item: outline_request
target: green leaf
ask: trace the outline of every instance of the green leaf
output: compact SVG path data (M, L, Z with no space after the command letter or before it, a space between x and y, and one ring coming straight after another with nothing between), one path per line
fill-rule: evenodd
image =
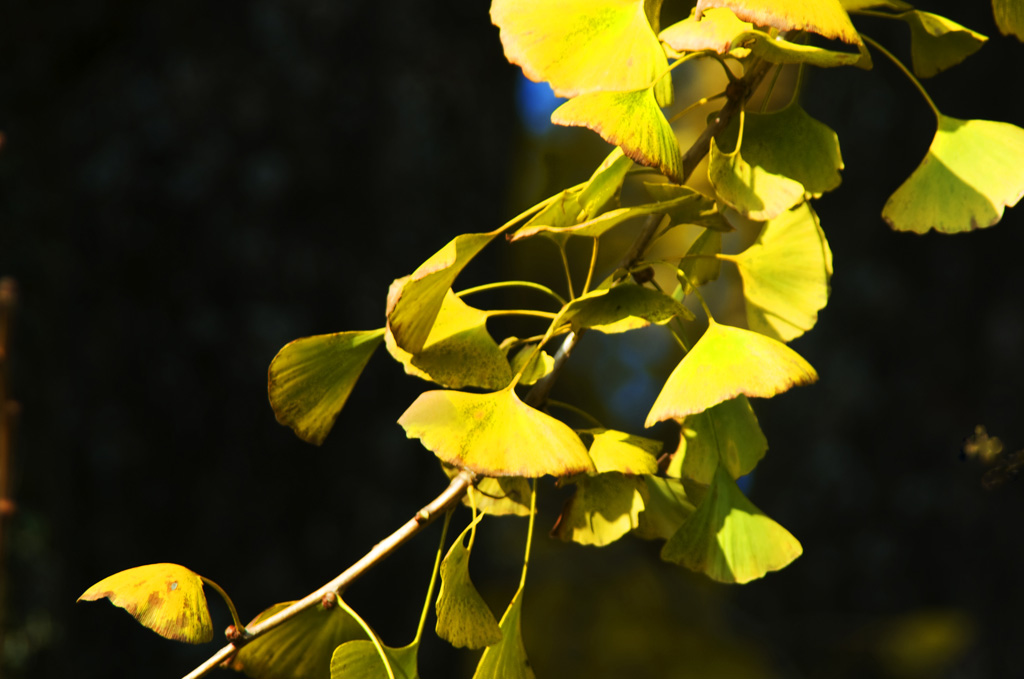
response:
M469 488L461 503L468 507L475 507L478 512L494 516L529 516L531 488L530 483L527 479L518 477L479 477L474 487ZM460 472L458 468L442 463L442 468L450 480Z
M456 237L417 268L412 275L395 280L390 287L387 304L387 326L399 347L410 353L416 354L422 349L428 338L435 319L452 284L464 267L497 235L497 231L488 233L464 234Z
M677 479L649 475L644 477L647 489L644 510L639 514L638 525L632 533L643 539L659 539L666 540L671 537L696 509L688 498L682 483Z
M563 319L571 322L574 331L584 328L591 328L606 334L620 333L648 326L652 323L663 324L678 316L687 319L693 319L693 313L679 302L659 291L630 283L625 283L614 287L594 290L578 298L569 304L563 313Z
M390 679L387 670L374 643L369 640L357 640L343 643L335 649L329 663L330 679ZM400 648L395 648L381 645L391 667L395 679L418 679L417 661L418 641L408 646Z
M908 24L911 34L911 54L914 73L921 78L928 78L961 62L979 49L987 41L987 37L942 16L918 10L913 10L897 16Z
M624 153L638 163L656 168L669 178L679 183L683 181L682 157L675 134L660 108L651 89L646 88L626 91L598 92L580 95L563 104L552 113L551 119L554 124L586 127L596 132L606 141L621 148Z
M679 264L677 275L684 295L689 293L692 286L698 286L717 279L720 273L721 263L717 257L722 251L722 234L716 231L706 230L692 243ZM657 247L657 241L652 246L651 251L655 251Z
M704 485L710 485L721 461L733 479L749 474L767 452L768 445L747 397L740 396L712 407L701 413L687 416L683 422L679 448L673 457L666 472L668 476L691 480Z
M808 203L803 204L765 223L755 243L737 256L723 256L737 265L742 280L749 328L787 343L812 328L817 320L818 312L825 307L830 293L830 280L832 273L832 253L814 212Z
M756 221L771 220L804 200L804 188L802 184L789 178L771 173L763 168L749 163L741 156L739 148L728 154L721 151L716 140L712 139L709 157L708 178L721 200L742 215Z
M710 322L708 329L672 372L648 415L645 426L650 427L657 422L671 418L679 420L688 415L702 412L712 406L742 394L751 397L770 397L783 392L792 387L810 383L817 379L817 373L804 359L786 345L756 332Z
M583 475L574 478L572 482L577 486L575 493L567 500L561 514L552 530L552 535L564 541L572 541L583 545L604 546L615 541L639 525L639 515L644 509L645 482L643 477L627 476L617 472L609 472L591 476Z
M849 12L867 9L885 9L900 12L913 9L913 6L901 0L840 0L844 8Z
M476 394L454 391L432 391L421 394L398 420L409 438L418 438L424 446L450 465L471 470L485 476L515 476L533 478L549 474L557 477L594 470L593 464L578 436L565 424L523 403L509 386L501 391L485 394Z
M733 11L738 18L759 26L771 26L783 31L807 31L852 44L860 44L861 40L848 15L839 0L697 0L697 13L716 7L725 7Z
M502 634L502 640L496 644L487 647L479 662L472 679L537 679L527 657L521 630L522 587L520 587L503 616L500 623Z
M702 572L718 582L743 584L785 567L802 553L802 546L787 530L764 514L746 498L723 467L719 467L709 491L697 509L664 545L661 554L664 560L677 563L697 572Z
M522 375L519 381L521 385L528 386L533 384L551 372L554 366L554 359L550 354L543 350L535 352L535 345L525 345L516 353L511 362L511 370L517 373L522 369Z
M603 211L605 207L616 202L627 172L633 165L633 161L624 155L617 146L606 158L587 182L562 191L541 210L524 224L510 240L517 240L519 231L533 229L535 233L542 227L553 230L571 226L595 217Z
M271 362L268 373L268 391L270 403L279 422L293 429L300 438L316 445L322 444L351 393L362 371L383 337L383 329L368 331L354 331L313 336L292 341L283 347Z
M829 127L813 118L794 102L779 111L765 114L745 113L742 143L743 160L772 174L785 177L800 183L809 196L817 197L838 187L841 182L840 170L844 168L836 133ZM739 124L734 122L720 139L723 146L734 147Z
M533 81L548 81L557 96L568 98L592 92L630 90L649 86L667 70L667 60L646 13L644 0L493 0L491 7L491 21L500 28L500 37L507 60L521 66L525 75ZM672 90L670 75L658 81L657 94L662 105L671 104Z
M594 463L596 473L617 472L632 475L655 474L658 468L657 459L662 449L662 443L659 441L629 434L625 432L600 428L581 430L579 433L592 439L589 449L589 454Z
M110 576L93 585L80 596L78 601L95 601L106 597L115 606L123 608L141 624L168 639L196 644L209 642L213 637L213 629L201 576L178 564L161 563L131 568Z
M330 671L332 654L339 645L352 640L366 639L366 634L357 621L339 606L325 608L319 605L304 610L286 622L245 644L230 662L231 669L244 673L253 679L280 679L288 677L300 677L304 679L327 679L332 675ZM270 617L295 602L283 602L270 607L257 616L250 625Z
M487 313L469 306L449 289L425 343L419 352L412 354L400 348L389 331L385 335L387 349L395 359L403 364L407 373L449 388L474 387L494 390L503 388L510 382L513 374L505 355L487 331Z
M992 226L1001 219L1005 207L1013 207L1024 193L1024 129L1008 123L983 120L960 120L943 115L939 117L938 130L924 160L888 200L883 208L882 216L894 230L924 233L931 229L946 233L954 233Z
M992 4L996 24L1003 35L1015 35L1019 40L1024 41L1024 4L1019 0L993 0Z
M438 636L459 648L479 649L500 642L503 636L497 620L473 584L469 574L470 551L464 545L466 533L472 528L472 523L452 544L440 567L441 586L436 603L437 624L435 629Z

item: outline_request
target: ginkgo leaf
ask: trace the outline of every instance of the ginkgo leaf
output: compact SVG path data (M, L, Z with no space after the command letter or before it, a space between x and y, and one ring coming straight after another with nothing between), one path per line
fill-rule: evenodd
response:
M389 675L375 644L369 640L356 640L343 643L335 649L329 663L330 679L389 679ZM395 679L418 679L417 661L418 642L405 647L397 648L381 645ZM287 676L299 677L303 675L295 674Z
M419 352L427 340L435 319L452 284L464 267L497 235L498 231L487 233L462 234L456 237L417 268L413 274L396 280L390 286L387 303L387 326L398 345L406 351L414 354Z
M568 98L591 92L631 90L652 85L667 69L667 60L645 10L645 0L493 0L490 12L492 22L499 27L501 40L507 60L521 66L525 75L533 81L548 81L557 96ZM672 91L670 75L658 80L657 99L664 105L671 103Z
M680 263L677 277L682 287L683 294L688 294L692 286L699 286L717 279L720 273L721 262L715 255L720 254L722 249L722 233L715 231L707 230L695 240Z
M631 475L655 474L658 468L657 459L662 449L662 443L656 440L634 435L619 431L601 428L580 430L581 435L592 439L589 449L589 454L595 466L595 473L619 472Z
M628 476L615 472L610 472L589 476L578 476L573 479L576 489L575 493L567 500L551 534L564 541L572 541L583 545L604 546L615 541L639 525L639 514L643 511L646 488L644 477Z
M676 136L661 110L651 88L624 91L596 92L577 96L559 107L551 115L552 122L560 125L586 127L596 132L606 141L621 148L624 153L638 163L656 168L669 178L679 183L683 181L682 158Z
M743 161L770 173L788 178L800 183L808 195L817 197L838 187L841 182L840 170L844 168L837 135L832 129L812 117L795 102L778 111L766 114L744 113L742 152ZM734 122L720 138L723 147L735 147L738 124Z
M915 75L922 78L930 77L959 63L978 50L987 41L987 37L942 16L918 10L914 10L898 15L910 27L912 64Z
M528 660L522 638L521 621L522 597L523 590L520 586L505 612L500 622L502 637L501 641L486 648L478 663L473 679L537 679Z
M588 181L560 192L518 230L543 228L556 229L571 226L595 217L617 199L627 172L633 165L633 161L622 153L621 149L616 147L600 165ZM510 239L517 240L518 231Z
M302 338L291 342L283 347L271 362L268 372L268 393L270 402L278 422L293 429L300 438L316 445L322 444L348 399L362 371L383 337L383 329L368 331L343 332Z
M1018 0L993 0L992 4L996 23L1002 35L1015 35L1019 40L1024 41L1024 4Z
M195 644L209 642L213 637L213 629L201 576L178 564L161 563L132 568L107 577L86 590L77 600L94 601L106 598L114 605L124 609L144 626L169 639Z
M722 8L707 8L699 20L693 12L689 17L666 28L658 35L661 40L677 52L693 52L711 50L721 54L726 54L735 46L734 42L744 34L753 30L752 24L740 20L732 11Z
M724 468L720 466L714 477L711 487L698 508L663 546L661 556L664 560L677 563L697 572L702 572L718 582L743 584L785 567L802 553L802 546L787 530L763 513L746 498Z
M696 7L698 14L712 7L725 7L733 11L738 18L759 26L771 26L783 31L806 31L819 34L827 38L838 39L851 44L860 44L861 40L848 15L839 0L698 0Z
M497 620L473 584L469 574L470 551L465 547L464 539L472 524L452 544L440 567L441 586L436 603L437 622L435 630L438 636L458 648L479 649L501 641L502 633Z
M771 173L763 168L749 163L742 157L740 148L728 154L721 151L716 140L712 139L709 157L708 178L721 201L744 216L756 221L773 219L803 200L805 190L802 184L790 178Z
M302 611L286 622L245 644L230 662L231 669L244 673L253 679L279 679L283 677L301 677L305 679L328 679L331 675L330 668L332 655L338 646L349 641L367 638L366 632L350 614L337 605L328 608L318 605ZM283 602L270 607L257 616L250 625L270 617L295 602Z
M591 328L606 334L620 333L648 326L652 323L665 323L678 316L688 320L694 317L692 312L670 296L653 289L630 283L594 290L578 298L569 304L563 313L563 320L570 321L575 332L582 328Z
M740 396L718 404L700 413L687 416L683 422L679 446L666 472L668 476L688 479L704 485L710 484L720 463L724 465L732 478L738 478L751 472L767 452L768 444L747 397Z
M828 302L832 272L832 254L816 215L807 202L764 224L756 242L740 254L722 256L737 265L742 280L749 328L786 343L812 328L816 322L818 313Z
M870 59L862 49L857 52L841 52L808 45L804 45L772 37L764 32L755 30L741 36L735 41L732 56L737 56L738 47L748 49L752 55L775 64L805 64L825 68L848 66L862 66L862 60L868 58L868 64L863 66L870 69Z
M947 234L991 226L1001 219L1005 207L1014 207L1024 193L1024 129L1008 123L983 120L960 120L943 115L939 117L938 129L924 160L887 201L882 212L883 217L894 230L926 233L930 228Z
M475 508L477 512L494 516L530 516L530 506L531 486L528 479L517 477L480 477L475 484L468 489L462 501L465 506ZM460 472L458 468L442 463L442 468L450 480Z
M549 474L557 477L594 470L593 464L577 434L562 422L523 403L511 387L487 395L453 391L432 391L421 394L398 420L409 438L418 438L425 447L446 463L487 476L515 476L533 478Z
M639 515L637 527L633 530L633 534L643 539L660 539L665 540L672 536L696 509L688 498L681 480L649 475L644 477L647 490L644 509Z
M817 379L817 373L802 357L783 343L756 332L719 324L711 321L707 330L671 373L648 415L645 426L649 427L660 421L672 418L679 420L688 415L701 412L712 406L742 394L751 397L770 397L783 392L792 387L810 383Z
M544 350L535 351L535 345L524 345L515 355L511 361L511 370L516 373L522 371L522 375L519 381L521 385L528 386L533 384L551 372L554 366L554 358Z
M886 9L899 12L913 9L913 6L901 0L840 0L843 7L849 12L867 9Z
M505 355L488 332L486 326L488 313L471 307L449 289L446 295L425 343L419 352L412 355L399 347L390 331L385 334L386 345L390 354L404 366L407 373L449 388L474 387L494 390L503 388L510 382L513 374Z

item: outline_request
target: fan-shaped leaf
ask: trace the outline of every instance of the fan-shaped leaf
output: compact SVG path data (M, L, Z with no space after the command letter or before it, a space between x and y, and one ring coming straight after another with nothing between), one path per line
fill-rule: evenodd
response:
M412 354L400 348L389 331L385 336L387 349L393 357L404 365L406 372L449 388L474 387L494 390L503 388L511 381L512 375L508 360L486 329L487 313L469 306L449 289L425 343L419 352Z
M667 470L668 476L690 480L709 486L721 461L732 478L738 478L751 472L767 452L768 445L747 397L740 396L712 407L702 413L687 416L683 423L679 446Z
M625 432L600 428L581 430L579 433L592 439L589 449L589 454L594 463L596 473L617 472L633 475L655 474L658 468L657 458L662 449L662 443L659 441L629 434Z
M512 371L517 373L522 369L522 375L518 383L525 386L533 384L551 372L554 366L554 358L544 350L535 351L535 345L525 345L516 353L511 362Z
M268 373L268 396L278 422L293 429L300 438L316 445L321 445L344 406L362 371L383 337L383 329L368 331L343 332L302 338L285 345L271 362Z
M1018 0L993 0L992 4L996 23L1002 35L1015 35L1019 40L1024 41L1024 4Z
M658 35L661 40L677 52L693 52L711 50L721 54L727 54L744 35L753 30L752 24L739 20L732 11L722 8L708 8L703 12L703 16L698 19L695 13L665 29Z
M722 244L722 233L706 229L691 245L679 265L677 277L682 287L682 295L688 294L693 286L698 286L717 279L720 273L721 264L716 255L721 254ZM651 247L654 250L656 244Z
M497 620L473 584L469 574L470 551L464 545L465 536L471 525L454 541L440 567L441 586L436 603L437 622L436 634L456 647L476 649L497 643L502 640L502 633Z
M565 424L523 403L511 388L488 394L476 394L454 391L432 391L421 394L398 420L409 438L418 438L424 446L448 464L473 471L484 476L516 476L532 478L549 474L557 477L593 470L593 464L578 436Z
M677 479L649 475L644 477L647 489L644 510L640 513L637 527L633 530L634 534L643 539L660 539L665 540L672 536L696 509L688 498L682 483Z
M748 163L741 155L740 148L728 154L721 151L716 140L712 139L709 157L708 176L720 199L742 215L756 221L762 221L772 219L804 200L804 186L793 179L772 173L759 166Z
M751 31L736 41L733 56L737 56L740 47L749 49L751 54L764 60L776 64L805 64L825 68L848 66L855 66L870 69L870 57L860 44L859 52L841 52L808 45L804 45L771 37L762 31Z
M832 254L816 216L807 202L765 223L756 242L737 256L722 256L738 265L747 306L747 318L750 329L787 343L812 328L816 322L818 312L825 307L830 291L830 280L832 273Z
M525 75L535 81L548 81L557 96L568 98L596 91L619 91L647 87L667 70L667 60L646 13L644 0L493 0L491 7L491 20L500 30L500 37L507 59L521 66ZM670 77L666 75L658 84L658 99L664 106L671 102L672 91Z
M366 639L366 633L356 620L338 605L325 610L322 606L314 606L301 612L286 622L244 645L230 662L230 667L254 679L282 679L292 677L307 679L328 679L331 675L331 658L336 648L343 643L358 639ZM250 625L265 619L294 603L285 601L268 608L253 620Z
M564 541L572 541L583 545L602 546L612 543L639 525L639 515L644 509L643 495L646 491L646 485L643 477L625 475L615 472L592 475L584 475L573 478L577 491L566 501L561 514L552 530L552 535Z
M473 679L537 679L528 660L522 638L521 624L522 588L520 588L509 605L500 622L502 637L501 641L486 648L473 675Z
M614 287L594 290L570 303L563 314L563 320L569 320L576 332L581 328L591 328L606 334L614 334L648 326L652 323L665 323L677 316L687 319L693 319L693 313L679 302L659 291L628 283Z
M213 637L213 629L201 577L183 566L167 563L160 563L132 568L107 577L86 590L77 600L94 601L106 598L113 604L124 609L144 626L169 639L195 644L209 642Z
M919 77L924 78L930 77L959 63L978 50L987 41L987 37L939 15L914 9L898 16L909 25L911 36L911 54L914 73Z
M741 19L759 26L771 26L783 31L797 30L813 32L828 38L838 39L851 44L860 44L861 40L848 15L839 0L698 0L696 8L698 13L714 7L725 7L731 10Z
M456 237L417 268L413 274L396 280L390 286L387 305L387 325L398 346L411 353L418 353L426 342L435 319L452 284L464 267L497 235L496 231L488 233L464 234Z
M913 9L913 6L901 0L840 0L843 7L849 12L867 9L885 9L899 12Z
M817 379L817 373L804 359L783 343L755 332L711 322L708 329L672 372L647 417L646 427L670 418L680 419L742 394L751 397L770 397L783 392L792 387L810 383Z
M924 160L888 200L881 215L896 230L924 233L931 229L946 233L953 233L991 226L1001 219L1005 207L1013 207L1024 194L1024 129L1008 123L983 120L962 120L940 115L938 129Z
M387 670L374 643L369 640L355 640L339 645L334 651L329 663L330 679L390 679ZM402 648L395 648L382 645L384 653L387 658L395 679L418 679L417 661L418 642Z
M664 545L661 554L662 558L706 574L718 582L743 584L786 566L802 553L801 545L787 530L764 514L744 496L723 466L719 466L712 485L699 507Z
M516 477L480 477L474 487L469 488L461 503L468 507L475 507L478 512L495 516L529 516L531 488L528 479ZM448 477L452 478L460 472L458 468L442 463L442 468Z
M606 141L621 148L624 153L638 163L656 168L669 178L680 183L683 181L682 158L675 134L661 110L651 88L624 91L600 92L579 95L562 105L552 113L551 120L558 125L586 127L595 131Z

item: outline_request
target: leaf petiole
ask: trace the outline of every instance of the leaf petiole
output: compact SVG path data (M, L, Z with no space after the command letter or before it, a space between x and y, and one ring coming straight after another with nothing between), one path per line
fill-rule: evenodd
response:
M428 590L417 628L416 634L412 644L414 645L420 642L425 625L429 609L432 601L444 549L447 533L451 518L454 513L454 507L446 512L441 536Z
M235 606L233 602L225 590L212 580L201 575L197 574L202 582L216 591L226 603L231 614L234 626L238 633L243 636L246 634L245 627L241 622Z
M510 287L520 287L532 289L542 292L557 301L560 305L564 306L566 302L562 297L548 287L541 284L529 281L512 280L510 281L501 281L468 288L456 293L460 298L480 292Z
M875 40L866 35L861 34L862 39L872 47L883 54L899 68L903 73L916 87L931 109L938 120L941 120L941 113L938 108L921 83L905 65L894 55Z

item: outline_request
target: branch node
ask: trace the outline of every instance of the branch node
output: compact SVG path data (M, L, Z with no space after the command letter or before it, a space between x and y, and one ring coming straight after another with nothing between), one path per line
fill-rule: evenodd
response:
M337 604L337 596L335 592L326 592L322 597L320 603L321 607L325 610L330 610L334 608Z

